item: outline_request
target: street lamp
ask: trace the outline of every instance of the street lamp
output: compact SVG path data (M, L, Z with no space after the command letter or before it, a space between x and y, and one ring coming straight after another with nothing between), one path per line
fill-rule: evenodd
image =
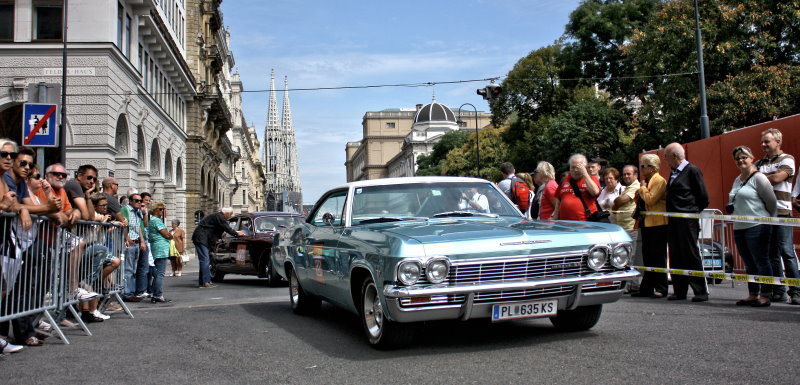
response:
M477 108L473 104L469 103L463 103L458 109L458 124L464 123L464 127L466 124L461 119L461 110L463 106L467 105L471 106L474 110L475 114L475 120L476 142L476 174L479 178L481 177L480 172L480 166L479 143L479 132L478 115Z
M710 137L709 119L707 114L706 97L703 57L701 31L699 21L699 16L698 1L694 0L696 32L696 39L699 75L700 100L701 104L701 115L700 119L701 127L701 137L706 138Z

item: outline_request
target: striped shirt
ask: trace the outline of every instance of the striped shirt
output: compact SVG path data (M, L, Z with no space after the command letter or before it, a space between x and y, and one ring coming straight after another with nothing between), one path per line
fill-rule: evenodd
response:
M792 209L791 205L792 179L794 176L795 162L793 156L783 153L771 158L765 158L759 161L757 165L759 171L768 176L782 170L787 173L788 177L783 181L772 186L777 200L777 215L790 215Z

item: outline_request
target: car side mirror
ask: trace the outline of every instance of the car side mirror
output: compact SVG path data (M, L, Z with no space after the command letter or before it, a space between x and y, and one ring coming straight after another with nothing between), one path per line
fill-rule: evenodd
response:
M329 226L332 226L335 219L334 215L331 213L325 213L322 218L324 223Z

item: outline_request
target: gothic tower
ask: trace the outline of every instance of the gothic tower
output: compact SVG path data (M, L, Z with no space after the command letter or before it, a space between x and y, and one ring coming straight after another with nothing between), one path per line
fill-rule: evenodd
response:
M267 121L264 138L264 156L267 198L267 211L293 211L300 212L302 208L302 196L299 176L295 134L292 123L291 110L288 92L288 78L285 78L283 108L281 119L279 122L275 86L274 68L271 73L271 78Z

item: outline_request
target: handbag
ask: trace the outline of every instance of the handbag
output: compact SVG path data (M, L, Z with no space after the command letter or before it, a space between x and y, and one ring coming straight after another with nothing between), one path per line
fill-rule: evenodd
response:
M184 252L183 254L180 254L181 262L184 263L184 264L189 262L190 260L191 259L189 254Z
M571 179L570 183L573 189L573 193L578 197L582 204L586 213L587 221L593 222L610 223L609 216L610 216L610 212L600 209L592 213L589 209L581 194L576 181Z

